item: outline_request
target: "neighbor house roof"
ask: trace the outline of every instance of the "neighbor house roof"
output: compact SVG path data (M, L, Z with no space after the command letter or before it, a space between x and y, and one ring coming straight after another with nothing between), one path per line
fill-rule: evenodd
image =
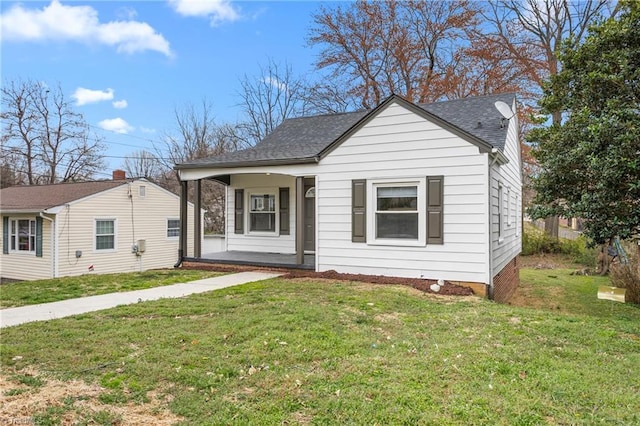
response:
M503 150L507 132L507 126L503 125L502 117L493 104L497 101L502 101L511 106L515 98L515 93L506 93L416 105L394 95L375 108L371 110L287 119L254 147L209 158L178 164L174 168L181 169L208 167L229 167L308 163L317 162L336 145L340 143L376 115L378 111L392 102L397 102L476 145L489 149L494 148Z
M43 185L14 186L6 188L0 189L0 211L4 212L27 212L42 211L54 207L63 205L100 192L126 184L126 180L118 180L116 181L102 181L75 183L66 183Z

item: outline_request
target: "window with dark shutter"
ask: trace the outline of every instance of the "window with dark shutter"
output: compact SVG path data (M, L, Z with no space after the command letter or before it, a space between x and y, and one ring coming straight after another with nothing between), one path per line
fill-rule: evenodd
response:
M36 230L35 247L36 257L43 257L43 218L38 216L36 219Z
M352 180L352 242L366 242L366 180Z
M279 207L280 235L290 235L290 191L288 187L283 188L279 188Z
M235 202L234 229L236 234L244 234L244 189L235 189Z
M427 244L443 244L443 176L427 176Z

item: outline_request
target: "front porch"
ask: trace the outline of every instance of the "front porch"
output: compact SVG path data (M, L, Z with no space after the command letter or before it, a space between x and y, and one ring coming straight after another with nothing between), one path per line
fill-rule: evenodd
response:
M206 253L196 259L189 259L189 260L206 263L214 263L232 265L240 265L266 267L296 269L315 270L315 254L304 254L304 263L299 263L296 254L289 254L267 253L243 251L224 251L222 252Z

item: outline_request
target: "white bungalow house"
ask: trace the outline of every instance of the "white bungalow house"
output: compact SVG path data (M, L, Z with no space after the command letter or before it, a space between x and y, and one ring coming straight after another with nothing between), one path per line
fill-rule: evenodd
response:
M515 94L500 94L421 105L413 104L394 94L373 110L288 119L253 148L174 166L179 172L184 195L191 180L199 187L201 179L214 179L227 185L225 252L198 254L189 260L305 267L316 270L443 280L470 287L497 300L508 300L518 283L517 255L521 252L521 166Z
M2 253L0 257L0 276L4 279L29 280L97 273L131 272L174 266L179 257L180 213L180 197L144 179L126 179L123 171L114 171L114 180L76 183L8 187L0 190L0 214L2 218ZM194 205L185 203L185 211L190 211L189 251L192 256L195 244L193 229L201 224L201 219L194 218Z

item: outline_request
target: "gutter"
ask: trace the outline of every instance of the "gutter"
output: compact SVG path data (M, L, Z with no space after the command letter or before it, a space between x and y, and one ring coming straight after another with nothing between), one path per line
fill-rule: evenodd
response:
M316 154L316 156L300 158L282 159L253 160L223 162L215 163L200 162L196 163L188 163L176 164L173 169L176 170L181 170L207 168L226 168L249 167L271 166L284 165L292 165L301 164L318 163L320 159Z

